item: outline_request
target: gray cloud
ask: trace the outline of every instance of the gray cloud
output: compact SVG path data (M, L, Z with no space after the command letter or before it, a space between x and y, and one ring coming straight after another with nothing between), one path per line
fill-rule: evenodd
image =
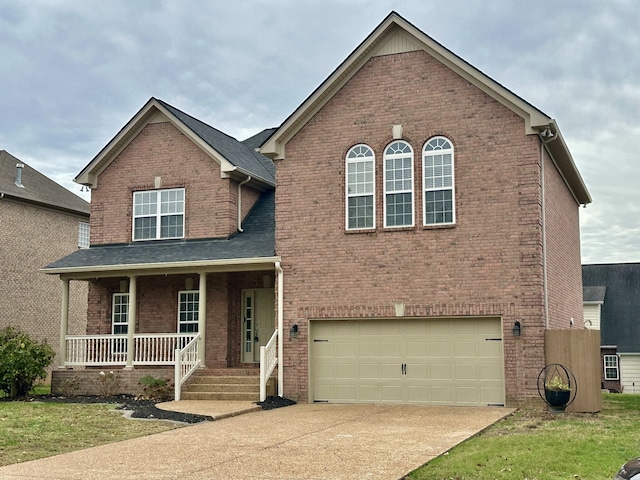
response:
M458 55L557 120L595 202L581 211L583 261L588 262L636 261L640 226L636 192L640 177L637 158L640 142L640 34L636 26L639 8L634 0L540 2L526 3L503 0L476 2L457 0L425 2L421 0L388 1L336 0L321 2L277 1L220 2L155 0L71 1L32 0L28 2L0 1L0 146L75 192L80 190L71 180L152 95L162 99L240 139L283 121L393 9Z

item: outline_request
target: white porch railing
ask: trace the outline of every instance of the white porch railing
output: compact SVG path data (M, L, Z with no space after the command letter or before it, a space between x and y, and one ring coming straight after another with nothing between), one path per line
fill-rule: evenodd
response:
M175 368L174 391L174 397L176 401L179 401L181 397L181 388L184 383L197 368L201 363L198 352L199 335L191 340L184 348L175 350Z
M262 402L266 400L266 384L278 361L277 354L277 343L278 331L276 330L265 346L260 347L260 401Z
M127 355L127 335L75 335L66 337L66 357L65 366L93 366L126 365ZM134 334L134 365L173 365L175 361L175 351L190 343L198 335L194 333L182 334Z

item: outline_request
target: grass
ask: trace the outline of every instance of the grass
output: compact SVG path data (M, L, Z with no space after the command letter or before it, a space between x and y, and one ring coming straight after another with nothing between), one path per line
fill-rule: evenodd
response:
M610 480L623 463L630 459L640 455L640 395L603 394L603 411L597 414L550 414L542 411L522 410L496 424L477 436L463 443L411 473L407 478L413 480L490 480L513 479L538 480L599 480Z
M32 460L90 447L157 433L177 428L177 424L161 421L135 421L124 418L121 411L115 410L115 405L95 404L81 404L47 403L20 401L1 401L0 406L0 466Z

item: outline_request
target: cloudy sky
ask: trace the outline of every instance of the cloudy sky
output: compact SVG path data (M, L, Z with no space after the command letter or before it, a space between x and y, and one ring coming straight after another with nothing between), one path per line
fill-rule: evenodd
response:
M153 95L241 140L265 128L279 125L337 66L393 10L477 68L556 119L595 202L581 212L583 263L640 261L640 207L638 202L640 134L640 3L636 0L577 0L521 2L510 0L408 0L236 1L146 0L0 0L0 147L78 194L80 187L71 180Z

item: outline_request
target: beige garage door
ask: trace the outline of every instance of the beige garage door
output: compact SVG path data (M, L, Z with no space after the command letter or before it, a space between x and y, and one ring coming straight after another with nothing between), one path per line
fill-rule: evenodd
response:
M402 403L460 405L504 405L503 347L501 322L499 318L458 318L454 319L429 319L349 320L313 321L311 327L311 383L313 400L320 402L349 403Z

